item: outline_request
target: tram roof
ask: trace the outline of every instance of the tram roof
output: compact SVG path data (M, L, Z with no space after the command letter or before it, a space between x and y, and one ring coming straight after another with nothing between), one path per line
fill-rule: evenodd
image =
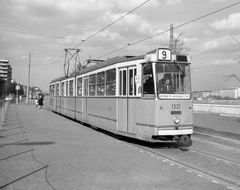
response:
M76 75L81 75L95 70L103 68L109 66L126 61L132 61L137 60L144 59L145 55L141 55L139 56L125 56L119 57L119 56L112 58L106 60L95 65L88 67L85 68L81 70L76 72ZM65 79L73 77L74 76L70 76L68 77L60 77L55 79L50 82L51 83L53 83L59 81L65 80Z

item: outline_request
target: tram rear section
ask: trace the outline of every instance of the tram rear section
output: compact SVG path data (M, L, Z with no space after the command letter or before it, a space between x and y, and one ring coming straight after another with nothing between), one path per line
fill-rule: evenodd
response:
M50 103L52 110L77 120L113 133L146 141L154 142L165 141L178 141L187 146L191 146L191 141L190 137L193 132L193 116L191 90L190 65L189 58L183 55L173 55L170 50L165 48L160 48L140 56L127 56L114 58L100 63L96 65L82 70L74 76L70 77L64 77L53 80L50 84Z

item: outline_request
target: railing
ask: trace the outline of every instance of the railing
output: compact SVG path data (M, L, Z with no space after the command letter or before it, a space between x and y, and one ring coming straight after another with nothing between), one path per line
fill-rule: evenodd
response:
M2 129L6 115L8 107L9 107L9 101L1 100L0 101L0 131L2 131ZM0 135L1 137L1 133Z

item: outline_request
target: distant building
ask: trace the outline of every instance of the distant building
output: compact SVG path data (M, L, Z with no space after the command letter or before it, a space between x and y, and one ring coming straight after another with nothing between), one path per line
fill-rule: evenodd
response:
M9 61L7 60L0 60L0 78L6 81L10 82L12 78L12 68L9 64Z
M209 97L211 94L212 96L212 91L196 91L194 92L193 93L193 98L196 99L205 99Z
M223 89L220 91L221 97L225 98L225 97L237 99L240 98L240 88L236 87L231 87L233 88L229 88Z

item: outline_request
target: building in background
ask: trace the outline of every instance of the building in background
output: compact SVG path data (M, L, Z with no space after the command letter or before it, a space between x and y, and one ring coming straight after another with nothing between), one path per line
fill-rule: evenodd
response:
M223 89L220 91L221 97L231 98L236 99L240 98L240 88L236 87L231 87L233 88L229 88Z
M7 81L11 82L12 78L12 68L9 64L9 61L7 60L0 60L0 78L6 81Z
M0 98L5 98L5 96L9 94L10 92L11 94L11 88L12 72L12 68L9 64L9 61L7 60L0 60Z

